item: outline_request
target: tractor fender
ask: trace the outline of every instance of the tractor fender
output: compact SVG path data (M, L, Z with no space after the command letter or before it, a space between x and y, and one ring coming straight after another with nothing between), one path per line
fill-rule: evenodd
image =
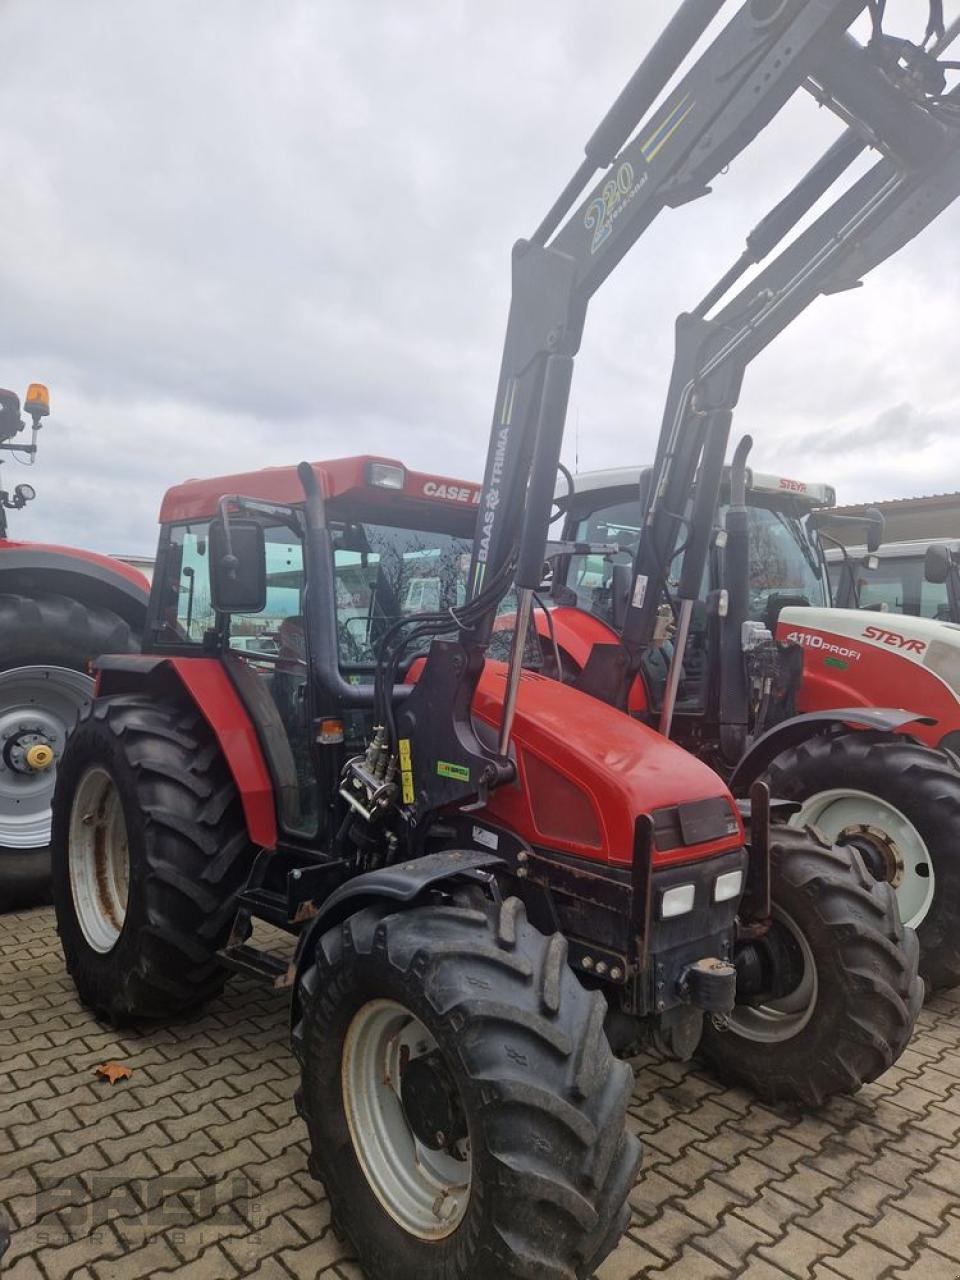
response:
M327 930L364 908L378 902L394 903L398 909L411 905L426 890L453 879L465 871L486 870L505 865L504 860L496 854L479 850L449 850L426 855L356 876L339 887L326 899L299 938L294 959L295 975L293 982L293 1026L298 1019L297 994L300 976L310 964L320 939Z
M96 697L136 693L175 696L186 694L214 733L239 793L251 843L273 850L277 844L277 821L274 788L265 753L250 715L222 662L214 658L193 657L187 658L146 654L123 654L100 657L95 664L97 674Z
M836 709L799 715L773 727L754 742L738 763L729 782L730 788L735 797L746 796L750 786L782 752L814 736L845 731L850 728L896 733L909 724L936 724L932 718L900 709L854 707Z
M138 635L143 629L150 589L149 580L135 568L108 556L75 548L0 539L0 593L34 596L41 594L59 594L78 600L85 605L109 608L123 618Z

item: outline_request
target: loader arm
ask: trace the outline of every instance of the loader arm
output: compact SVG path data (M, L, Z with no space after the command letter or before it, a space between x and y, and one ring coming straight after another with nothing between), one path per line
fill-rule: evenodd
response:
M513 778L508 749L532 592L540 583L575 354L579 350L589 299L660 211L709 194L708 183L756 137L801 86L811 87L847 121L871 113L870 133L899 155L940 130L922 109L898 96L866 52L846 32L866 7L866 0L747 0L649 120L645 117L723 5L723 0L686 0L586 146L586 158L533 236L514 246L512 268L513 290L470 571L468 602L456 615L457 640L435 639L418 685L393 716L390 696L403 648L402 637L382 653L378 703L390 738L418 782L405 807L411 820ZM479 742L469 712L499 601L514 584L518 590L517 626L504 693L504 714L497 742ZM451 618L419 621L417 635L450 633ZM583 189L601 166L609 171L577 205ZM871 116L895 116L895 123L880 129Z
M905 95L901 104L915 138L913 150L902 148L908 129L899 129L898 147L893 148L711 319L704 318L707 304L677 321L675 360L656 457L644 527L636 554L632 601L623 630L623 643L630 656L626 679L636 673L643 650L652 643L674 560L684 553L676 598L678 629L672 667L678 677L692 604L698 596L715 519L722 469L734 411L747 365L819 296L857 287L867 273L908 243L960 195L960 95L954 90L920 121L918 103ZM778 209L783 236L811 208L810 175ZM669 730L676 679L669 683L660 728ZM812 173L834 172L837 148L833 148ZM612 677L604 691L609 701L623 700L623 681L614 689ZM737 268L708 296L711 304ZM850 158L857 153L842 139Z

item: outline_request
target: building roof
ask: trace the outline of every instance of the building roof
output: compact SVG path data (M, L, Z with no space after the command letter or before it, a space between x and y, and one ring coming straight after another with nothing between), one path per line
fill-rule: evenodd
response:
M901 512L913 510L925 510L960 506L960 491L940 494L880 500L840 506L835 509L840 514L861 514L868 508L874 507L882 511L892 509Z

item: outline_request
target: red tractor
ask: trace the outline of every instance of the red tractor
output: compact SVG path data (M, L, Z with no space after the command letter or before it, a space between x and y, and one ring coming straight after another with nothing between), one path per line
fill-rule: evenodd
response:
M17 541L8 538L7 511L19 511L36 496L32 484L20 483L11 491L0 489L0 911L31 905L49 896L50 870L49 852L50 810L57 764L78 715L89 705L94 687L88 664L101 653L137 650L150 586L142 574L117 560L74 548ZM0 390L0 449L32 463L36 458L38 433L49 410L49 394L42 384L31 384L23 406L32 421L32 441L28 444L14 439L24 429L19 398L12 391Z
M771 1096L814 1102L878 1077L906 1047L922 998L915 936L902 928L891 888L871 876L858 852L784 825L760 782L740 804L713 770L664 736L583 692L525 669L524 625L516 626L507 663L487 653L498 611L513 590L523 624L541 579L569 390L589 297L662 208L697 196L802 86L816 82L844 114L875 115L873 60L847 33L865 0L748 0L646 124L647 116L724 2L686 0L589 143L586 160L532 237L513 250L514 289L483 486L409 471L391 458L350 458L186 483L167 493L142 652L100 658L97 697L66 745L53 804L54 892L61 946L82 999L107 1020L176 1017L217 993L232 967L292 994L291 1028L314 1172L325 1181L334 1216L370 1276L391 1280L516 1276L585 1280L619 1239L640 1150L624 1125L632 1074L614 1055L647 1044L684 1058L706 1037L718 1070ZM254 930L262 920L298 936L294 957L264 950ZM609 174L576 205L599 167Z

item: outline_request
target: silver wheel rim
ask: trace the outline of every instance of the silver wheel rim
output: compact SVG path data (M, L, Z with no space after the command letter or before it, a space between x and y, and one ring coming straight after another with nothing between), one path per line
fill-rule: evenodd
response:
M895 845L898 862L898 882L894 888L901 920L908 927L917 928L928 914L935 895L935 872L927 846L911 821L896 807L874 794L848 789L833 789L811 796L791 819L793 826L814 825L830 843L842 842L843 835L858 826L870 826L880 829Z
M410 1011L395 1001L379 998L362 1006L352 1018L344 1044L341 1073L343 1103L354 1148L360 1167L385 1211L407 1232L423 1240L436 1241L451 1235L462 1221L469 1201L472 1167L468 1138L456 1145L456 1155L428 1149L415 1136L407 1120L400 1097L401 1065L438 1048L435 1038Z
M82 672L55 666L24 666L0 672L0 846L22 849L45 847L49 842L51 819L50 810L56 775L56 764L79 715L92 699L94 681ZM25 766L24 751L38 744L48 747L53 751L54 763L45 769L33 770Z
M110 774L101 766L92 766L82 776L76 788L70 816L68 857L70 885L77 918L86 941L95 951L104 954L116 946L126 915L129 887L129 858L126 827L119 793Z
M803 973L798 986L786 996L761 1006L737 1005L729 1018L728 1029L747 1040L763 1043L780 1043L794 1038L804 1029L813 1015L818 1000L819 982L816 964L810 947L803 933L789 915L774 904L772 914L775 922L789 933L798 945L803 958Z

